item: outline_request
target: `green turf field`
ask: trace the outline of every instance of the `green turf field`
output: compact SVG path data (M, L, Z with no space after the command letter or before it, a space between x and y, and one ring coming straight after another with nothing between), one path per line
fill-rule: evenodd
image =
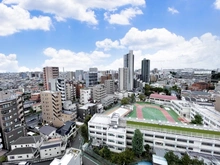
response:
M156 120L167 121L166 117L165 117L161 111L155 108L148 107L142 108L143 117L146 119L152 120L150 119Z
M155 108L149 107L146 107L142 108L142 110L143 118L147 120L156 120L167 121L166 117L165 117L161 111ZM167 111L170 115L176 122L181 122L178 119L179 115L175 113L175 111L170 108L168 109L171 109ZM126 117L137 118L136 110L136 106L134 104L134 108L133 111ZM148 106L149 104L150 103L139 102L135 103L138 104L142 106ZM161 106L154 104L151 105L155 105L159 107L158 108Z
M136 111L136 106L134 106L133 110L127 117L137 118Z
M167 111L170 115L176 122L180 122L181 121L177 118L179 117L177 113L173 110L170 108L169 109L171 110Z

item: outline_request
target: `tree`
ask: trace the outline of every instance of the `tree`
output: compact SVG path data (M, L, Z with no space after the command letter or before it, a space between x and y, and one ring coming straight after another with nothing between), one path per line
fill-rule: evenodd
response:
M105 146L99 151L99 155L106 159L109 158L110 158L111 153L107 146Z
M139 94L139 98L141 101L145 101L146 97L144 94Z
M181 157L180 162L180 164L185 165L190 165L191 164L191 160L188 154L186 153Z
M197 113L194 117L194 120L191 120L191 124L195 124L202 125L203 124L203 120L201 116L198 114Z
M165 156L164 156L168 163L168 165L179 165L179 161L180 161L178 156L173 153L173 151L170 151L166 153Z
M135 98L135 94L132 94L131 97L130 101L131 103L135 103L136 99Z
M132 139L132 148L136 156L137 155L139 157L140 157L143 151L143 135L138 128L137 130L136 128L134 135Z
M131 98L125 97L121 100L121 104L124 105L129 104L130 100L130 99Z
M81 134L83 137L85 142L88 141L88 128L86 124L83 124L81 127Z
M87 115L84 120L84 125L85 123L88 127L88 123L92 116L91 115Z

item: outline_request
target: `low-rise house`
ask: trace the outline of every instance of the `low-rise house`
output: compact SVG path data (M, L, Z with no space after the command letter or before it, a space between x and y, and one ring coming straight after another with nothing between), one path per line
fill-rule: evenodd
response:
M40 158L42 159L54 157L61 155L65 150L66 148L66 144L64 144L61 138L56 138L58 139L51 139L43 143L40 148Z
M60 137L60 135L56 133L57 128L47 125L43 126L39 129L39 131L40 135L44 136L46 139L51 138L55 138Z
M42 144L43 140L42 136L26 136L24 137L19 137L16 141L11 144L11 150L13 150L17 148L23 148L30 147L37 148Z
M72 121L66 121L64 125L56 130L56 133L62 136L62 137L67 139L73 135L77 134L76 133L76 123Z
M13 150L7 154L7 160L10 161L21 160L25 160L37 158L38 152L39 151L35 148L31 147L26 147L24 148L17 148Z

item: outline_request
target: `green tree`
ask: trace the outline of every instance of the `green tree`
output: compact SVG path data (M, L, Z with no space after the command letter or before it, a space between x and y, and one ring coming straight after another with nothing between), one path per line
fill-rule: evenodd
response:
M130 100L130 99L131 98L125 97L121 100L121 104L124 105L129 104Z
M85 123L88 127L88 123L92 116L91 115L87 115L84 120L84 125Z
M181 157L180 162L182 165L191 165L191 160L188 154L186 153Z
M132 148L136 156L137 155L139 157L140 157L143 151L143 135L140 131L139 129L136 129L134 133L134 135L132 139Z
M83 124L81 127L81 134L84 139L85 142L89 141L88 140L88 128L86 124Z
M99 155L106 159L109 159L111 155L111 153L107 146L105 146L99 151Z
M146 97L144 94L139 94L139 98L141 101L145 101Z
M178 156L173 153L173 151L170 151L166 153L165 156L164 156L168 163L168 165L179 165L179 161L180 161Z
M120 156L123 157L123 164L127 165L128 164L132 163L134 161L134 157L135 157L134 153L131 149L125 148L127 149L123 152L122 152Z
M135 94L132 94L130 98L130 102L133 103L137 102L136 101L135 96Z
M201 116L198 114L197 113L194 117L194 120L191 120L191 124L195 124L202 125L203 124L203 120Z

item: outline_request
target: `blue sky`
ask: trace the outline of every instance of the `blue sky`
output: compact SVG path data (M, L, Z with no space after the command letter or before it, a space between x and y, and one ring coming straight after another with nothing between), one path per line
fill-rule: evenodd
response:
M97 67L101 70L117 69L123 66L123 55L132 49L135 55L135 69L140 68L142 58L146 58L151 60L151 69L156 68L162 69L169 68L200 68L215 69L220 66L220 0L123 0L114 0L110 1L100 0L52 0L48 1L42 0L35 1L31 0L4 0L0 2L0 18L1 22L0 31L0 72L13 72L41 70L45 66L57 66L65 69L71 71L78 69L88 70L89 67Z

